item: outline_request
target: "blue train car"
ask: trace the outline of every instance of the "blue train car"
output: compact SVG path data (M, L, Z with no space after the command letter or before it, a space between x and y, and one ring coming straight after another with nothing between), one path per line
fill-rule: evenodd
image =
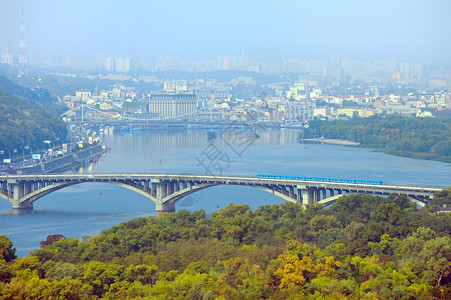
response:
M290 180L312 181L317 182L327 182L344 183L361 184L378 185L382 185L382 181L364 180L348 179L332 178L310 177L295 176L275 175L259 174L258 173L257 178L263 179L267 179Z

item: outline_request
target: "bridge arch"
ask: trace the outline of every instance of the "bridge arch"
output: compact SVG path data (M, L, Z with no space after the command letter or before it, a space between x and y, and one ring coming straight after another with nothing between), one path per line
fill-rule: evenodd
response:
M175 203L184 197L207 188L220 185L241 186L252 187L274 195L284 200L304 205L316 203L328 205L334 201L343 194L360 193L387 195L392 193L397 194L403 194L411 198L426 201L432 197L433 192L442 189L430 187L420 187L389 185L372 185L340 183L317 182L297 180L263 179L256 177L234 176L183 175L151 174L38 174L30 175L0 176L0 197L12 202L13 209L21 209L32 208L34 202L45 195L72 185L93 182L114 184L135 192L151 200L156 203L156 211L161 212L170 212L175 211Z
M175 211L175 203L185 197L189 195L207 188L221 185L230 185L225 183L203 183L192 185L168 194L164 196L154 192L147 190L145 186L130 182L110 181L100 181L102 183L107 183L122 187L137 193L155 202L157 211ZM28 193L15 202L9 197L5 196L4 194L0 194L1 197L8 201L13 202L13 208L17 209L24 208L32 208L35 201L51 193L65 188L70 186L99 181L92 180L77 182L72 181L66 182L56 182L40 188ZM279 190L265 186L250 185L249 187L255 188L277 196L287 201L298 202L293 197ZM237 184L229 184L232 186L240 186Z
M4 194L5 193L0 193L0 197L8 201L13 203L13 209L17 209L26 208L28 209L33 208L33 203L39 199L51 193L62 189L67 187L87 183L94 182L96 181L85 181L83 182L59 182L48 185L28 193L19 199L15 199ZM145 192L141 189L135 187L135 186L118 182L101 182L103 183L107 183L115 185L120 186L133 191L146 197L154 202L158 202L156 198L150 194Z
M167 205L172 207L176 203L184 197L194 193L211 187L218 186L240 186L235 184L227 184L224 183L220 184L201 184L186 188L169 195L162 199L162 202ZM250 185L248 187L261 190L274 195L286 201L294 202L295 203L299 203L292 196L290 199L289 195L283 193L283 192L263 186Z

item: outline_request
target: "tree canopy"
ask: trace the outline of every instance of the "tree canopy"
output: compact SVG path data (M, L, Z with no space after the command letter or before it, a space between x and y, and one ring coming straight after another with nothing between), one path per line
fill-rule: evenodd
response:
M318 136L333 139L344 139L359 142L361 145L386 148L389 151L395 151L419 153L425 153L437 158L451 159L451 118L447 117L421 118L413 117L391 116L376 116L367 118L355 118L348 120L338 120L330 121L316 120L309 123L309 127L304 134L304 137Z
M33 98L27 97L35 97L32 91L15 84L0 76L0 150L4 150L4 155L8 154L7 149L14 155L13 150L18 148L27 146L40 148L44 146L44 140L56 141L57 140L64 141L67 135L66 127L61 117L49 109L50 105L39 102Z
M4 258L0 264L0 297L7 299L44 299L48 298L93 299L121 299L140 298L163 299L298 299L306 298L331 299L341 298L354 299L445 299L451 297L451 214L435 214L436 203L420 210L404 196L393 195L386 198L368 195L345 195L326 210L312 205L305 209L294 203L261 206L253 212L247 205L230 205L207 217L204 211L167 213L157 217L141 218L120 224L82 241L72 238L50 236L51 243L44 243L42 249L35 250L28 257L16 258L7 237L2 238ZM436 194L439 204L451 202L451 188Z

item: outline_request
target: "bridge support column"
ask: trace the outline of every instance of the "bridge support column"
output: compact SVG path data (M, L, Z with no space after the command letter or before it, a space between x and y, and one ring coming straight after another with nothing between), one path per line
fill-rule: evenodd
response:
M307 205L315 203L315 192L314 188L312 188L304 186L297 186L298 194L299 199L300 197L300 193L302 190L302 197L300 203L302 203L302 205Z
M326 189L321 189L322 198L320 199L326 199L327 198L326 193Z
M301 193L303 192L301 190L298 186L296 189L296 201L298 204L302 204L302 197Z
M12 206L13 212L17 212L28 211L33 209L33 205L32 202L22 202L21 204L20 200L27 194L26 188L27 190L26 183L24 183L10 182L11 186L12 186L13 192Z
M159 199L163 199L167 194L167 184L163 182L158 184L157 185L157 198Z
M314 191L314 203L318 202L319 200L320 202L320 190L319 188L315 188Z
M31 202L26 202L18 203L15 201L13 201L13 205L12 208L13 214L21 213L25 213L30 212L33 210L33 203Z
M156 184L157 195L156 208L156 212L160 214L164 212L175 212L175 203L163 202L163 200L166 196L171 194L172 192L173 194L173 187L171 183L163 182L159 182L161 183Z
M294 187L292 186L290 186L288 187L289 191L289 196L290 198L294 198Z
M286 196L289 196L289 191L288 191L286 186L281 186L281 193Z
M159 214L161 214L165 212L175 212L175 203L171 203L167 202L165 203L158 201L156 204L156 212Z
M151 195L155 197L156 197L157 193L157 184L153 182L152 181L150 185L151 187Z

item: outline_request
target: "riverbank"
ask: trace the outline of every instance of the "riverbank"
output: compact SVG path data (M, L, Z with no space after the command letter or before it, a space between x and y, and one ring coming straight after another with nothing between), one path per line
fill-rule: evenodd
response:
M441 156L429 153L423 153L403 151L399 151L384 149L376 149L375 152L382 152L391 155L397 156L417 159L439 161L449 163L451 163L451 157L447 156ZM357 142L347 140L339 139L310 138L306 139L299 139L299 141L316 142L326 144L346 146L351 146L372 147L377 148L377 145L364 145Z
M12 169L9 172L13 171L19 174L25 174L48 173L52 173L71 168L76 165L82 165L96 158L101 155L107 151L106 147L100 144L97 144L90 147L76 152L72 152L67 154L41 163L36 165L22 168Z
M403 157L418 159L427 160L439 161L449 163L451 163L451 157L447 156L440 156L429 153L421 153L411 152L399 151L382 149L380 150L375 150L375 152L381 152L392 155Z
M317 142L327 144L337 145L350 146L357 146L361 143L348 140L337 139L333 139L315 138L309 138L307 139L299 139L300 141Z

